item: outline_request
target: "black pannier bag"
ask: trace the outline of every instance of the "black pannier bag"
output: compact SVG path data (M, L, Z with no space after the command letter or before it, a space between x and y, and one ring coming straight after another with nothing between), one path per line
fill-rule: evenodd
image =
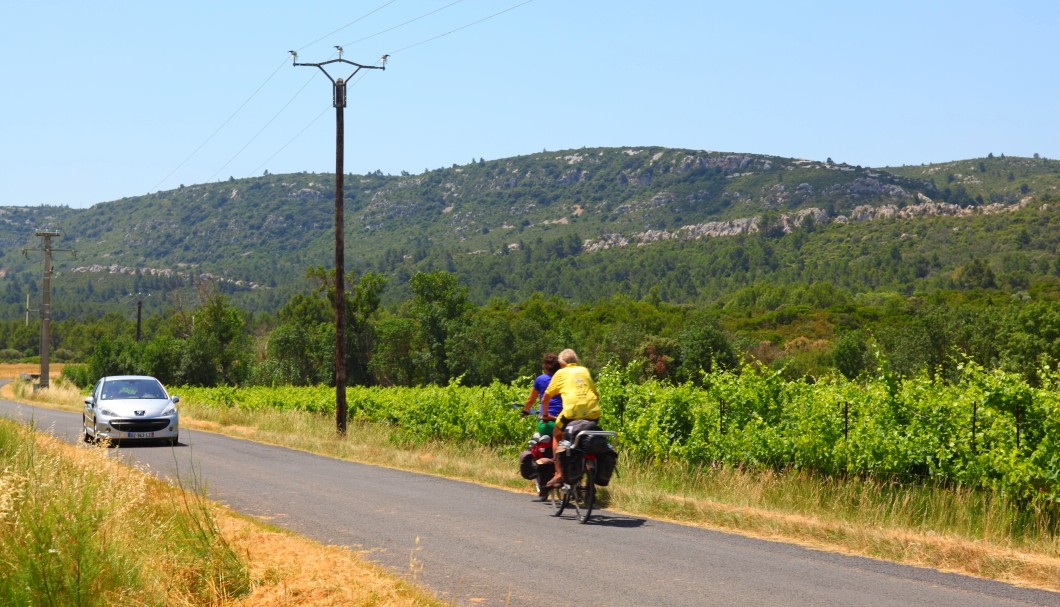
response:
M606 487L609 483L617 464L618 453L608 446L607 450L603 453L597 455L596 475L595 480L595 485Z
M582 473L584 454L569 449L559 452L559 457L560 465L565 484L575 485L580 478Z
M599 455L605 453L610 449L607 436L597 435L586 435L581 437L579 444L581 450L589 454Z
M590 420L572 420L564 429L564 439L574 444L576 436L584 431L600 431L601 428L596 421ZM577 443L579 449L585 452L594 454L602 452L607 448L607 436L582 436Z
M524 450L519 457L520 467L519 467L521 476L525 479L530 480L534 479L537 475L536 463L530 450Z

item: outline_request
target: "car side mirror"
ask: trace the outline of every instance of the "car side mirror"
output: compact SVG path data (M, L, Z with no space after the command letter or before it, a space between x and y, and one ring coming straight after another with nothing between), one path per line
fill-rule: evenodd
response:
M89 407L94 406L95 402L95 401L94 397L90 396L84 399L85 404L91 406Z
M174 396L171 396L171 400L173 403L177 403L180 401L180 397L176 395L172 395Z

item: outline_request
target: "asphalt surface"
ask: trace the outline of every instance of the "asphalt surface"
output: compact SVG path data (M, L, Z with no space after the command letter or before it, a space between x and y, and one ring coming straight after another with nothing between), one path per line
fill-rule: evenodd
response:
M180 445L175 448L128 444L118 449L123 458L146 464L159 476L203 483L210 498L321 542L369 551L365 556L407 577L416 569L415 580L444 599L458 605L521 606L705 606L724 605L881 607L885 606L982 607L1041 605L1060 606L1060 594L805 548L600 511L586 525L578 524L571 511L558 519L528 491L525 495L461 482L347 462L183 428ZM24 421L71 442L79 441L80 415L0 401L0 415Z

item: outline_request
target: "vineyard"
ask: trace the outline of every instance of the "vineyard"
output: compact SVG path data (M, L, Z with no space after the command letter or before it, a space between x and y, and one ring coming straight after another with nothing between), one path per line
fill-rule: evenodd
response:
M676 461L698 466L719 464L745 468L796 469L826 474L988 489L1018 500L1030 509L1055 511L1060 502L1060 373L1045 368L1039 385L1031 386L1020 376L964 363L955 382L921 376L909 379L886 373L857 383L838 376L812 382L787 380L778 373L746 369L704 375L699 383L634 382L626 369L610 366L598 372L597 380L604 412L603 426L619 432L619 444L624 456L650 461ZM456 385L407 388L350 387L347 396L350 418L391 426L411 440L469 441L500 449L518 450L532 431L532 421L520 418L506 405L525 400L530 381L474 387ZM278 387L206 388L183 387L178 391L186 400L211 407L295 409L323 414L334 414L334 388Z

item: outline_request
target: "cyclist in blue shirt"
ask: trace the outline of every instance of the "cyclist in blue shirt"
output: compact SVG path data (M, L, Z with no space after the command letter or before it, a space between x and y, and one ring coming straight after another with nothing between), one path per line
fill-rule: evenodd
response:
M524 415L528 414L535 403L540 404L540 419L538 431L543 436L552 434L555 420L563 408L561 396L557 395L551 398L546 405L541 402L546 389L550 382L553 374L561 367L556 354L548 353L543 356L542 367L542 374L534 379L532 389L523 408Z

